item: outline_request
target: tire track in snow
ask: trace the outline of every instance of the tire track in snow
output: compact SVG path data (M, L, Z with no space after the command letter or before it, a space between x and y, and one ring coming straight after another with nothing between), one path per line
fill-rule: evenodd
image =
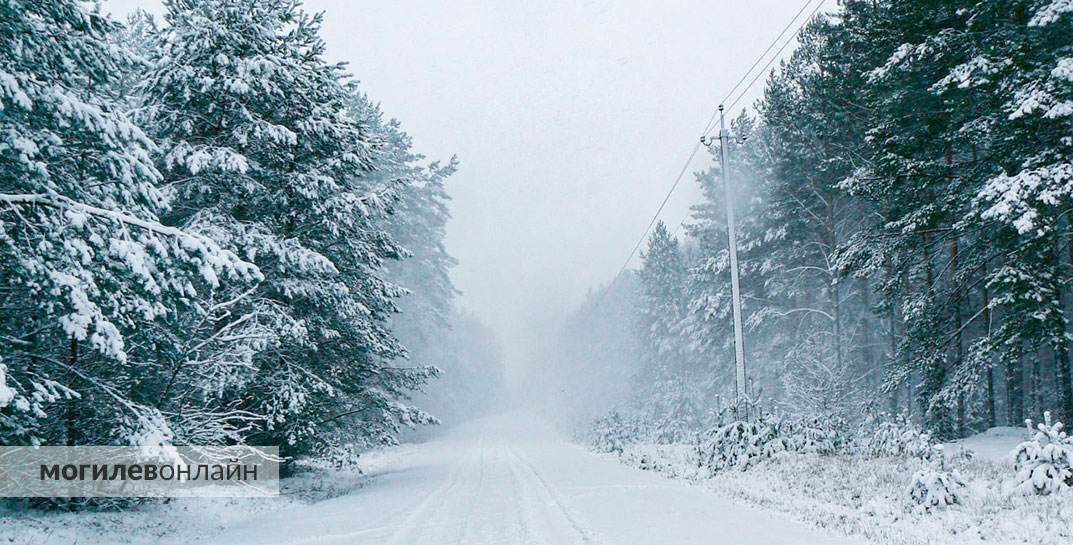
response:
M486 464L486 450L485 438L482 436L478 442L478 449L480 450L479 471L478 480L475 492L463 517L461 524L459 537L455 545L460 545L464 544L476 506L481 498L484 491Z
M416 545L427 533L430 528L434 526L431 522L439 516L451 505L449 501L452 491L466 483L462 475L470 464L468 460L474 456L474 448L470 447L465 454L459 457L444 483L430 492L399 526L399 530L388 543L392 545Z
M524 485L519 473L519 468L512 454L508 452L508 447L502 444L500 449L503 454L503 462L511 478L514 510L523 542L527 545L558 545L555 541L550 542L546 539L538 539L533 528L542 526L537 519L536 513L540 510L533 503L532 497L524 493Z
M594 533L586 528L579 521L570 511L563 502L560 495L552 488L536 469L534 465L516 453L512 447L508 446L507 449L512 457L522 469L530 474L530 488L534 490L538 496L546 496L545 505L553 506L558 514L567 524L576 536L581 540L576 543L594 545L598 543Z

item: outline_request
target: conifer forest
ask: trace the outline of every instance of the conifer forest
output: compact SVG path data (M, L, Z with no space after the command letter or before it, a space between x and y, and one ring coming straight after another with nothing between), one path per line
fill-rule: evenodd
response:
M0 0L0 542L44 544L499 544L560 545L1073 543L1073 228L1073 0L725 0L376 3L370 0ZM266 461L241 467L239 451Z

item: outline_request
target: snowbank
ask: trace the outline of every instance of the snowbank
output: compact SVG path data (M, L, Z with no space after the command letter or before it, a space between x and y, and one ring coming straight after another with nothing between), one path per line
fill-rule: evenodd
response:
M1003 465L1013 465L1012 453L1019 443L1029 439L1031 435L1025 427L994 427L985 432L964 439L947 443L945 451L948 456L958 456L960 452L967 451L976 458Z
M927 545L983 543L1030 543L1036 545L1073 544L1073 495L1066 493L1049 496L1029 496L1013 493L1013 450L1030 435L1023 428L995 428L979 435L944 445L944 469L958 475L965 485L959 504L932 511L921 510L907 499L907 489L913 476L930 464L912 457L869 457L856 454L825 455L783 452L745 471L734 470L720 471L708 478L697 467L692 445L629 444L617 456L624 463L634 467L658 471L670 477L687 478L721 496L737 500L754 507L779 512L812 526L860 537L886 545Z

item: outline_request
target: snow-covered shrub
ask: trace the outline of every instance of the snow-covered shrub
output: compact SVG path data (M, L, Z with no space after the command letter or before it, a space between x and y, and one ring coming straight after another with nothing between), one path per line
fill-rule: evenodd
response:
M936 445L932 449L936 454L924 469L916 472L907 490L908 499L921 510L929 511L960 503L962 490L966 485L956 473L945 471L943 467L943 445Z
M351 443L343 444L325 444L322 451L315 456L304 458L301 465L319 469L347 470L361 472L360 463L364 461L362 455L370 449L367 445Z
M898 415L891 417L881 415L867 419L861 426L857 435L855 450L860 454L871 457L909 457L929 459L934 454L931 435L914 424L904 415Z
M846 443L845 422L835 417L813 417L794 421L783 427L788 433L788 439L790 450L805 453L812 453L826 455L833 454Z
M736 421L721 427L712 429L703 436L696 446L696 459L700 467L707 469L710 474L729 469L745 470L764 460L769 459L778 453L792 450L792 446L785 432L783 420L766 414L753 422Z
M695 443L697 434L696 430L697 424L695 418L682 418L666 417L659 420L655 425L653 429L653 438L657 443L667 444Z
M784 359L786 366L780 377L784 393L779 404L795 415L852 415L856 401L860 398L861 390L852 364L849 359L837 358L830 348L832 340L828 331L814 331L801 342L789 349Z
M697 476L697 465L694 459L696 449L691 445L680 443L667 444L649 443L638 443L625 446L623 453L618 454L619 460L626 465L647 471L653 471L672 477L693 478Z
M1073 487L1073 439L1062 430L1063 426L1062 422L1052 422L1051 412L1044 412L1044 422L1037 424L1034 436L1028 441L1023 442L1012 452L1016 471L1015 482L1015 490L1025 494L1048 495ZM1031 420L1025 420L1030 431L1033 427Z
M960 492L964 485L954 474L937 470L933 468L927 468L916 473L908 490L909 499L922 510L929 511L960 503Z
M816 417L797 420L788 420L770 415L765 415L752 422L736 421L709 431L698 442L695 455L699 465L713 474L728 469L746 470L762 461L784 452L796 452L829 455L838 451L846 442L845 423L839 418Z
M637 418L622 414L617 411L611 411L609 414L596 420L592 426L590 442L593 449L598 452L622 454L626 446L639 442L643 436L643 427Z

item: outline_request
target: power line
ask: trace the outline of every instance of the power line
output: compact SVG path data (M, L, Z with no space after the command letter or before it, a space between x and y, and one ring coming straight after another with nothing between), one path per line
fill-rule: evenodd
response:
M685 174L700 148L702 143L698 140L674 181L670 189L664 197L660 205L641 237L635 245L621 267L608 285L602 292L593 309L599 308L610 288L626 269L646 239L653 226L654 226L672 194L680 183Z
M739 79L727 94L720 100L719 104L724 104L734 93L772 49L800 17L814 0L806 0L799 10L794 16L784 27L776 37L756 59L750 67ZM708 123L701 134L706 135L710 132L717 117L717 110L710 119ZM770 62L761 72L765 71ZM826 0L820 0L822 4Z
M827 0L820 0L816 5L805 21L790 38L783 42L782 46L778 50L775 55L771 57L765 65L727 108L729 112L744 96L753 85L763 76L774 61L779 58L782 53L789 44L795 40L800 33L808 24L826 1Z
M802 24L783 44L776 53L755 76L749 84L727 108L728 111L735 106L766 71L785 49L788 44L795 40L800 33L815 16L826 0L820 0ZM723 100L724 101L732 95L734 91L778 41L812 2L814 0L808 0L790 22L757 60L750 69L739 81ZM675 229L675 237L692 215L689 211ZM711 130L715 117L713 117L704 133L706 136ZM703 200L703 196L690 205L690 210Z
M719 101L723 105L753 71L772 49L804 12L813 0L807 0L790 21L786 25L774 40L768 46L760 56L756 60L749 69L735 84L727 94ZM711 128L707 128L706 132Z
M652 228L656 223L673 193L677 188L703 143L698 140L646 228L618 271L604 290L593 307L594 310L600 307L607 293L615 282L627 268L648 236ZM722 100L721 104L725 102L738 88L800 17L801 15L814 0L807 0L801 8L731 89ZM778 50L775 56L770 59L760 71L731 104L731 108L737 103L782 52L789 43L797 36L826 0L820 0L808 18ZM716 109L702 131L701 135L708 135L720 111ZM676 234L686 220L682 221L676 229Z

